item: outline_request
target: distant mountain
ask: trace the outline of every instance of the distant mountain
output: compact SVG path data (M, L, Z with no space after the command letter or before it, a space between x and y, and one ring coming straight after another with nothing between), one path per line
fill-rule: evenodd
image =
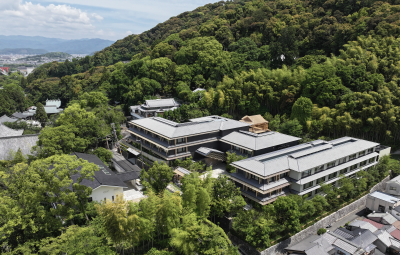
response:
M45 54L32 56L24 58L19 59L19 60L32 61L40 61L43 59L41 58L59 59L65 59L69 57L73 57L70 54L61 52L50 52Z
M39 53L25 53L28 54L42 54L48 52L63 52L71 54L89 54L96 51L99 51L109 46L114 43L113 41L100 39L91 39L69 40L54 38L49 38L37 36L6 36L0 35L0 52L2 51L1 49L16 50L20 48L39 49L43 51Z
M48 51L41 49L22 48L7 48L5 49L0 49L0 54L6 54L4 55L13 54L44 54L48 52Z

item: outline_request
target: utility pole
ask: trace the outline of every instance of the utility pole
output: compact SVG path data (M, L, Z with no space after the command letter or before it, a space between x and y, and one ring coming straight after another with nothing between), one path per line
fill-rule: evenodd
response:
M112 129L113 129L112 133L114 136L115 142L116 140L115 145L115 146L118 150L119 146L119 143L115 128L115 124L113 123L111 123Z
M142 140L137 140L135 141L140 142L141 148L141 155L143 166L144 164L143 154L142 145Z

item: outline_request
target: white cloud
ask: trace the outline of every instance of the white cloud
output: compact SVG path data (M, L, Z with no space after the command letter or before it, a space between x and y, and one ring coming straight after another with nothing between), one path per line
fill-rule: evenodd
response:
M133 34L133 32L132 31L128 31L124 34L129 35Z
M39 35L51 37L72 38L87 37L91 34L95 34L96 31L94 23L103 19L104 18L95 13L90 14L79 9L63 4L56 5L52 4L47 5L35 4L31 2L23 2L20 0L7 1L9 0L0 0L0 17L2 17L2 34L17 35L17 34L30 35Z

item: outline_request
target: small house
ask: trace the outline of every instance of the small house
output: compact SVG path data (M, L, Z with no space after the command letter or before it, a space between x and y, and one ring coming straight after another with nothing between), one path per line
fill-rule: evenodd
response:
M382 213L388 212L392 210L396 207L400 205L400 199L385 193L379 191L375 191L367 196L366 207L371 211Z

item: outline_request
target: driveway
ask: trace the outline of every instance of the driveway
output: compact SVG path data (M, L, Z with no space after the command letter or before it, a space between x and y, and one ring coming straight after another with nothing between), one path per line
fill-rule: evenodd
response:
M361 220L366 217L364 217L365 208L359 210L357 210L351 213L334 223L333 223L331 228L328 228L328 230L333 231L340 227L340 226L344 226L347 222L350 222L357 219L357 220Z

